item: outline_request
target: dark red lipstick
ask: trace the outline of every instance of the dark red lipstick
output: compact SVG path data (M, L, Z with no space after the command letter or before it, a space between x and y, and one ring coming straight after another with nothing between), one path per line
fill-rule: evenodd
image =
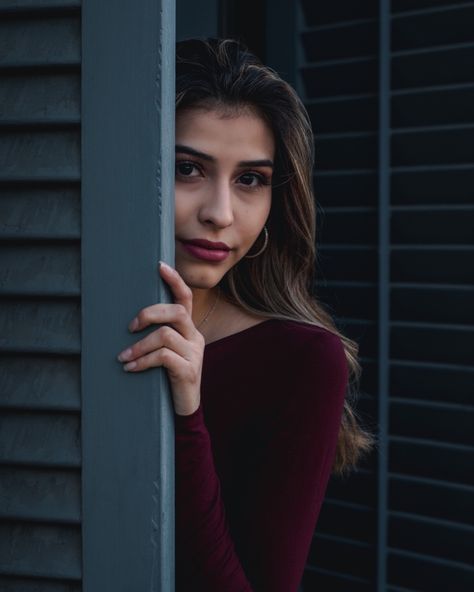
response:
M215 242L204 239L191 239L187 240L179 240L187 252L199 259L203 260L220 262L227 258L231 249L228 245L222 242Z

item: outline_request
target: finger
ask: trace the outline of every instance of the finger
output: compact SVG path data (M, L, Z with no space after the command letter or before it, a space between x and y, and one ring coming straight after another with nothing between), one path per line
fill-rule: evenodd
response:
M154 331L138 342L130 346L118 355L117 359L122 362L129 362L146 355L160 348L165 347L172 350L185 359L190 360L192 353L192 349L189 341L172 328L168 326L164 326L159 329Z
M191 317L188 313L187 309L181 304L175 303L176 304L161 303L149 306L141 309L135 318L129 323L129 330L133 332L142 330L152 324L167 324L172 326L182 335L189 340L194 336L196 329Z
M166 368L175 375L183 374L185 364L189 363L175 352L167 348L161 348L128 363L123 366L124 371L140 372L149 368L162 366Z
M160 274L170 287L173 293L176 303L181 304L185 307L191 317L192 311L192 292L188 285L186 284L177 271L164 262L160 261Z

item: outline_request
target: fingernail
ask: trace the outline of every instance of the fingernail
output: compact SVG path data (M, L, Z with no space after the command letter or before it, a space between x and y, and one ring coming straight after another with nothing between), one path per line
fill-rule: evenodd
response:
M173 268L171 266L164 262L160 260L159 262L160 264L160 268L161 266L171 271L173 271Z
M124 371L127 371L133 369L137 366L137 362L133 361L128 363L123 366Z
M130 358L132 354L132 350L129 348L120 353L117 357L118 360L122 362L127 360L130 359Z
M137 329L139 323L138 318L134 318L130 323L128 327L130 331L133 331Z

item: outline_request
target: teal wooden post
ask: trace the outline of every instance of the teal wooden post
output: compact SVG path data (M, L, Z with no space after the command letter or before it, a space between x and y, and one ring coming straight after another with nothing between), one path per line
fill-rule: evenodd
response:
M165 592L174 591L174 440L172 407L164 371L156 368L137 374L124 372L116 357L121 350L142 338L157 326L138 334L128 333L127 325L141 308L162 301L168 301L158 271L158 259L174 264L174 112L175 10L173 0L122 0L113 3L84 0L82 6L82 383L82 452L83 592L147 590Z

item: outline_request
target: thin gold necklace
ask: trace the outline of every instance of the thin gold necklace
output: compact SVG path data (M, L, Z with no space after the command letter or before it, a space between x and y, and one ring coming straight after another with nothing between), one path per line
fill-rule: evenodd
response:
M196 327L198 329L203 324L207 321L211 314L214 310L217 304L219 297L220 293L220 289L218 286L217 296L213 304L205 316L199 323Z

